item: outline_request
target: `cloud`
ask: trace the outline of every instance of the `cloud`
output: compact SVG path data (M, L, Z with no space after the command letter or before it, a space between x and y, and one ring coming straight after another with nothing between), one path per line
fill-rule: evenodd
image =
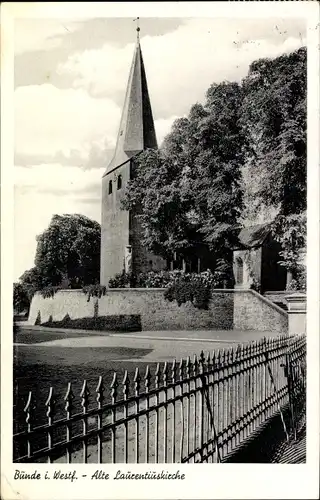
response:
M15 94L15 155L16 163L26 166L48 163L57 163L76 166L86 169L106 167L112 157L116 140L120 118L121 110L110 98L97 99L89 95L85 89L59 89L49 84L16 88ZM174 117L165 120L161 119L155 122L159 144L170 129Z
M306 42L303 38L304 28L302 23L295 24L290 21L272 20L267 22L259 20L201 19L191 19L173 31L162 36L144 36L141 41L151 100L156 119L164 119L174 115L182 115L187 113L192 104L198 101L203 101L205 93L211 83L226 80L239 80L246 75L251 62L259 58L274 57L296 49ZM62 75L73 76L73 87L86 89L91 95L98 97L112 97L119 105L123 98L133 51L133 43L120 48L106 43L102 48L80 51L70 55L67 61L58 66L57 72Z
M83 170L72 166L68 167L57 164L45 164L27 168L19 166L14 167L14 181L15 185L14 200L15 221L14 236L15 260L14 279L18 278L25 270L33 266L36 247L36 236L42 232L48 225L53 214L80 213L100 222L101 188L101 178L105 169Z
M14 183L16 189L22 189L39 193L44 192L59 193L66 195L73 193L80 193L87 192L92 194L93 186L95 190L100 189L101 179L104 172L104 168L89 170L82 170L74 166L65 166L58 164L44 164L42 165L37 165L28 169L20 166L15 166L14 173Z
M38 51L39 49L50 50L60 46L63 42L63 38L67 35L78 30L82 27L82 22L78 22L74 20L43 19L45 20L21 18L22 19L15 19L15 27L14 48L15 54L20 54L32 51Z
M43 85L20 87L15 90L15 150L18 155L39 155L54 156L61 153L65 158L77 156L85 161L94 145L108 144L109 148L113 148L120 116L120 108L109 98L97 100L92 97L83 89L59 89L49 84Z

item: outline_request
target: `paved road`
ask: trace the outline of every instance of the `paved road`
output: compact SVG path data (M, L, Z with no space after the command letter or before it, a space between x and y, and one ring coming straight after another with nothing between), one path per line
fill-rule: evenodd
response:
M15 339L16 349L20 349L27 345L38 349L46 347L57 348L66 348L99 349L99 355L103 351L107 359L117 360L117 347L121 358L124 359L123 350L127 349L126 360L134 359L135 361L154 362L184 358L202 352L210 352L231 347L254 340L258 340L265 336L275 336L270 332L262 332L231 330L204 330L158 331L127 333L97 332L81 330L53 329L40 327L25 327L17 334ZM132 352L133 358L130 353L131 349L139 351L141 355ZM82 356L77 351L74 356Z

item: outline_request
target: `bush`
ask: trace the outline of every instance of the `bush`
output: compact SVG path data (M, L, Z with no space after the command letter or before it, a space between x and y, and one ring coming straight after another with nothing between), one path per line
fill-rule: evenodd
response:
M60 290L65 289L61 286L47 286L40 290L39 291L42 297L47 298L53 298L56 293Z
M118 274L113 278L109 280L109 288L124 288L128 286L134 286L138 288L167 288L181 278L189 280L193 279L197 280L197 279L211 287L218 287L220 284L220 280L209 270L199 274L195 273L186 273L179 270L173 271L163 271L157 272L151 271L147 273L141 273L136 275L123 272Z
M166 300L173 301L175 299L179 306L183 303L190 302L196 307L200 309L208 309L209 302L211 297L211 292L212 286L210 281L200 275L186 275L188 274L179 276L174 282L167 287L164 295Z
M109 282L109 287L112 288L124 288L132 285L133 277L131 273L126 273L124 270L123 272L116 274L115 277L110 279Z
M287 286L286 289L289 291L306 291L306 268L301 266L295 271L294 276L294 277Z
M121 273L110 279L109 284L110 288L123 288L127 286L134 286L138 288L165 288L165 299L171 301L176 300L179 305L183 303L190 302L197 308L208 308L209 301L211 297L211 289L218 286L220 283L215 275L210 271L203 272L199 274L193 273L185 273L179 270L174 271L166 271L142 273L136 276L131 274Z
M99 331L141 331L141 320L140 315L120 315L93 317L88 317L72 319L67 315L60 321L48 321L41 326L44 326L54 328L60 328L79 329Z

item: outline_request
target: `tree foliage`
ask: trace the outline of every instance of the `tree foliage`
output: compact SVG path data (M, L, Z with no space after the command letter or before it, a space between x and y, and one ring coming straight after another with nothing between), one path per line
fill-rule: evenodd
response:
M243 100L241 122L246 138L245 145L246 165L250 180L247 186L246 216L263 209L275 215L273 228L275 236L282 245L282 263L291 271L299 267L300 251L306 246L306 142L306 101L307 55L305 47L292 53L273 59L264 59L254 62L250 67L248 76L243 83Z
M274 234L283 246L282 263L289 268L294 267L299 251L305 244L306 174L306 48L301 48L295 52L272 59L262 59L251 63L248 75L241 83L227 82L211 85L207 92L204 105L197 103L191 108L188 116L175 121L170 132L165 139L161 151L146 151L137 158L134 170L135 177L130 183L124 202L124 208L136 210L142 223L144 244L152 251L167 258L175 251L184 253L192 249L194 242L205 242L219 259L223 257L228 264L235 232L231 230L239 223L257 223L259 215L266 221L274 220Z
M37 246L35 260L35 267L25 272L20 279L21 283L28 289L29 295L33 295L34 291L60 286L78 288L82 286L99 282L100 262L100 224L82 215L76 214L70 215L54 215L47 229L37 237Z
M204 242L214 249L218 254L226 249L231 236L230 230L236 223L241 207L241 189L240 180L242 159L241 150L241 131L238 125L242 91L237 83L223 83L218 85L213 85L208 89L205 105L197 104L192 107L188 117L176 120L160 151L147 150L136 159L133 179L129 184L123 204L125 209L133 209L139 214L144 234L144 243L150 251L168 258L176 251L186 253L197 243Z
M24 311L28 311L30 305L30 301L26 287L23 284L19 283L14 283L13 292L13 306L14 310L16 313L20 313Z

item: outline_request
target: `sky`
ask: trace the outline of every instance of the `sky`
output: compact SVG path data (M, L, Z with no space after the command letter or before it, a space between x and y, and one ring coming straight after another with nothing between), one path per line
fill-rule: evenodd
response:
M134 18L44 19L15 19L15 52L14 141L15 147L14 180L15 239L14 280L18 279L25 270L33 266L36 247L36 236L46 229L53 214L80 213L100 222L101 202L101 178L112 156L136 37ZM160 145L175 119L187 114L194 103L204 101L206 91L210 84L225 81L239 81L246 76L251 62L264 57L275 57L292 51L306 44L305 21L297 19L266 18L262 19L140 18L140 38L158 141Z

